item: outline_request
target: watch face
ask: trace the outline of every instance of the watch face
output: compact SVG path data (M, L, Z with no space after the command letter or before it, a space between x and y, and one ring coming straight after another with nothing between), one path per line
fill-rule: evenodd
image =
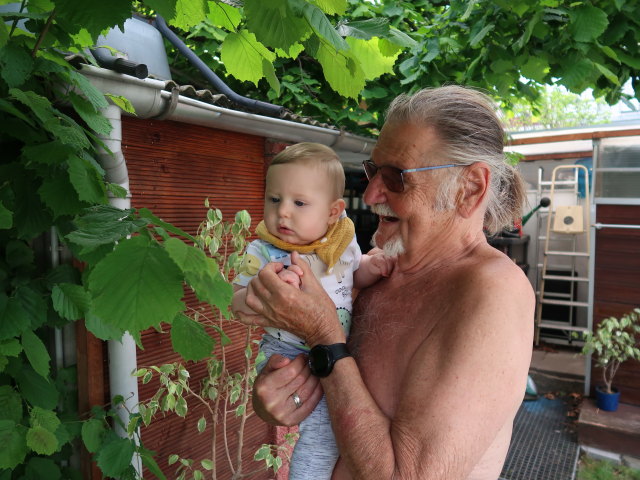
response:
M322 377L322 376L326 376L330 373L331 361L330 357L330 353L326 347L322 346L315 346L309 353L309 364L312 374Z

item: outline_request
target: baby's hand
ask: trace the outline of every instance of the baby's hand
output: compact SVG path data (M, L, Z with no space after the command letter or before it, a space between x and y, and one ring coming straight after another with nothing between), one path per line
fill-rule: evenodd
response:
M278 274L279 278L285 282L299 289L301 282L301 277L303 273L302 269L296 265L290 265L285 269L281 270Z
M383 277L388 277L392 272L396 262L396 257L392 257L385 254L379 251L375 253L369 253L370 258L369 267L371 272L379 275Z

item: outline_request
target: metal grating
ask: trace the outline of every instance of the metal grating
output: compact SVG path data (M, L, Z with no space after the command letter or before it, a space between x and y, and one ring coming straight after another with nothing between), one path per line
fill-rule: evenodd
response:
M575 437L575 432L571 431L567 422L568 405L561 398L549 399L542 397L535 401L523 402L515 418L511 445L499 480L574 480L579 447Z

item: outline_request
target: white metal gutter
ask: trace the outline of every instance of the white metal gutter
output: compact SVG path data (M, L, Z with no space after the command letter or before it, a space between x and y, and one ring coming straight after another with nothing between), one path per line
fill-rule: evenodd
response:
M126 97L133 105L138 118L151 118L162 115L164 119L242 133L261 136L273 139L295 143L304 141L320 143L331 147L338 153L344 163L358 164L369 156L375 144L375 139L326 128L224 108L191 98L178 95L174 105L171 104L172 92L166 91L164 81L149 79L140 79L93 66L84 65L80 71L102 92Z

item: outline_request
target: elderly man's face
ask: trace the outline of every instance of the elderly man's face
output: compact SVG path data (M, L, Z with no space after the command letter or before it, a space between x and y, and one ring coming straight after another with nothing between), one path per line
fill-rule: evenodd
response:
M423 171L404 175L405 189L400 193L391 192L385 185L379 173L372 178L364 194L364 201L372 207L372 211L379 215L379 225L373 239L376 246L383 248L389 254L402 254L414 243L421 244L433 225L432 221L435 214L433 207L439 179L443 171ZM384 126L371 158L377 166L391 166L403 169L416 168L444 163L436 156L439 149L439 140L432 129L409 124L388 124Z

